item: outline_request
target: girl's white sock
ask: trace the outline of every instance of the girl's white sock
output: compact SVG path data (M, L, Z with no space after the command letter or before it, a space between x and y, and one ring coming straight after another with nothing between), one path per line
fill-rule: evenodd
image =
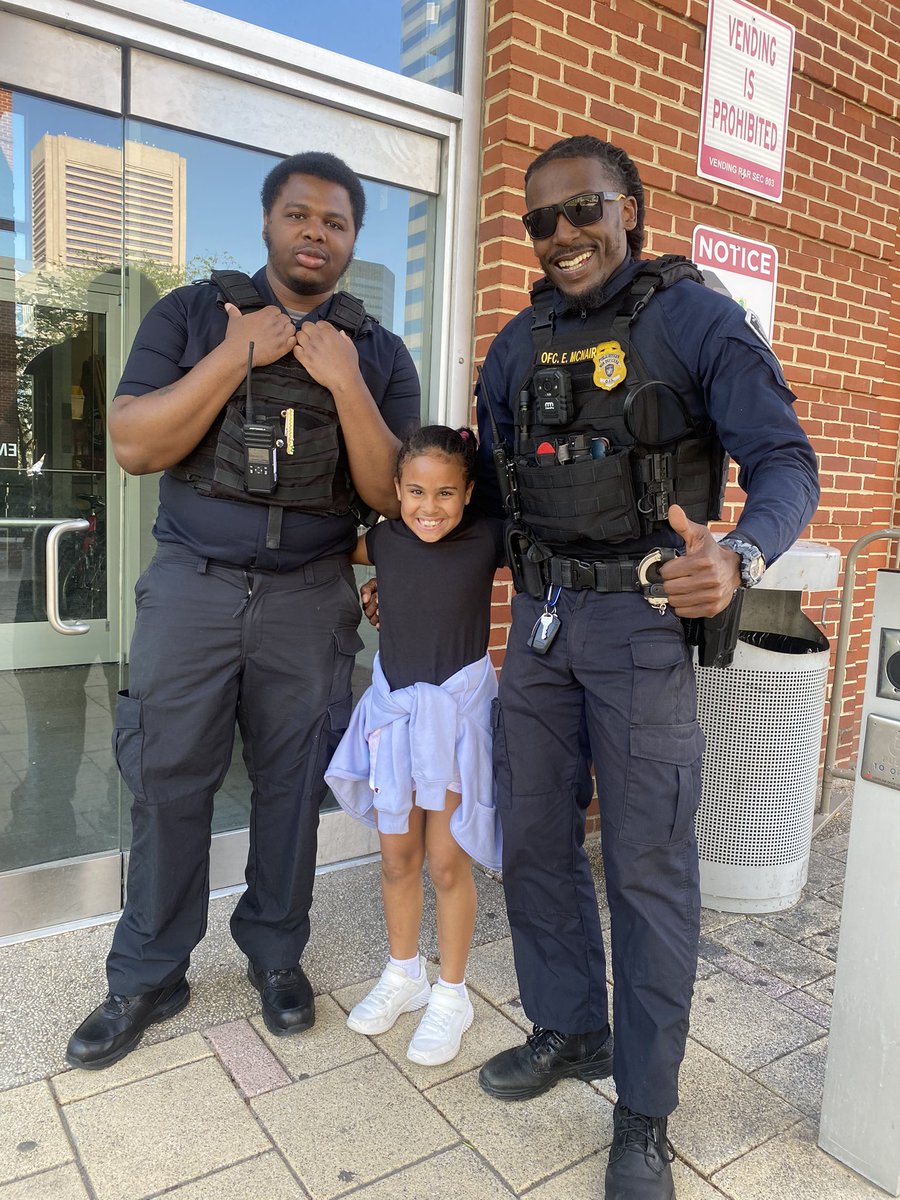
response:
M439 976L437 984L441 986L454 991L463 998L467 998L468 993L466 988L465 979L459 983L449 983Z
M410 979L419 979L421 972L421 964L420 957L418 954L410 959L401 960L389 955L389 960L391 964L403 970Z

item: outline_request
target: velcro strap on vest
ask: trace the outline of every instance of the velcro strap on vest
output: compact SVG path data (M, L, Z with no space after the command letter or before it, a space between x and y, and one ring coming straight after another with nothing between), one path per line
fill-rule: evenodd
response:
M217 286L227 302L232 303L243 313L260 309L266 306L266 302L254 286L250 277L245 273L237 271L223 270L213 270L210 276L211 281Z
M540 565L547 574L549 584L577 591L590 590L605 593L640 591L641 587L637 572L639 559L589 562L557 556L553 556Z

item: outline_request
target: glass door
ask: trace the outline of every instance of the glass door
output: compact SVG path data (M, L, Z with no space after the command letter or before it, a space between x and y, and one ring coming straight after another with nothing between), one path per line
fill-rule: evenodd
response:
M346 83L347 111L336 104L332 84L322 85L324 103L311 96L301 68L283 67L284 80L269 87L247 82L257 74L209 66L220 52L198 42L195 57L136 50L0 12L0 938L119 910L130 836L130 796L121 781L110 750L116 691L127 686L134 583L153 556L158 477L125 477L110 452L105 421L135 330L154 301L171 289L206 277L214 266L254 272L265 262L259 192L263 177L281 156L302 149L336 149L363 177L369 212L343 287L360 296L373 316L407 340L435 416L442 402L436 381L449 375L448 301L434 282L452 261L445 188L456 172L452 118L416 107L414 120L398 120L394 97L361 100ZM211 874L213 889L243 883L251 790L237 741L232 767L215 801ZM374 834L325 801L320 827L319 864L350 860L378 849ZM355 695L367 686L377 635L363 625L367 649L356 662ZM221 141L224 112L232 142Z
M8 115L6 169L0 181L0 370L0 858L0 936L118 908L121 900L121 794L111 750L112 714L120 670L121 476L107 445L106 414L112 386L121 369L121 120L9 90L2 93Z

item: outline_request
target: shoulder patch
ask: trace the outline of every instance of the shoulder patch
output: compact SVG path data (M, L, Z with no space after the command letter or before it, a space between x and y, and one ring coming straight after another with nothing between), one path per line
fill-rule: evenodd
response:
M747 308L745 311L745 323L751 330L764 344L769 350L773 349L760 319L753 309Z

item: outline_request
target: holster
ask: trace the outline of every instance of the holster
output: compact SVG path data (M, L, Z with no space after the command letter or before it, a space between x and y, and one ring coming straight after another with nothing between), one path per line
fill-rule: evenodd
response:
M546 586L545 574L540 565L552 557L552 552L548 547L533 539L527 531L515 523L510 523L506 530L506 545L507 557L516 591L526 593L537 599L543 598Z
M739 634L741 613L745 591L739 587L735 592L728 606L716 616L705 618L682 618L686 642L698 648L698 662L700 667L714 667L725 668L731 665Z

